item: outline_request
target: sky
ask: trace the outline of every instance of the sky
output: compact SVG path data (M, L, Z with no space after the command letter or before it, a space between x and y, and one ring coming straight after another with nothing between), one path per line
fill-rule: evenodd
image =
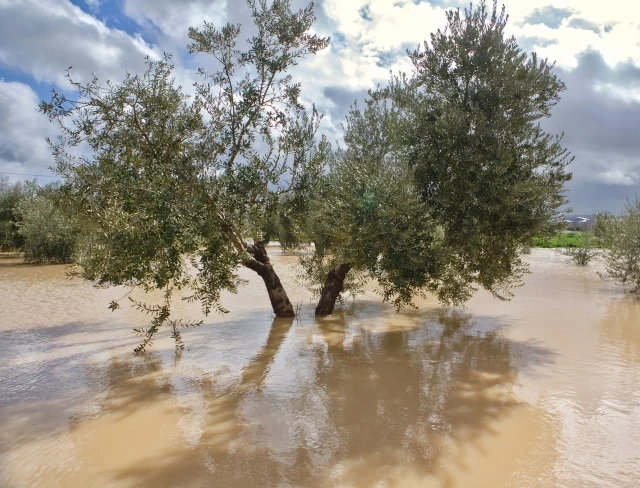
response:
M51 89L70 93L65 70L70 67L75 80L89 80L94 73L101 80L121 81L127 72L141 73L146 55L157 60L164 52L173 53L177 79L188 93L198 79L197 68L211 62L202 55L189 55L186 50L188 26L202 27L204 20L221 26L228 22L251 26L249 10L242 0L0 0L0 175L7 174L12 182L37 176L38 182L52 181L52 156L44 138L57 136L56 128L36 109L40 100L50 100ZM550 118L542 123L547 132L564 134L563 142L576 158L569 168L574 177L567 187L573 213L589 214L600 209L620 213L627 199L640 194L640 2L567 0L509 0L505 4L509 19L506 32L515 36L520 47L555 63L555 72L567 87ZM324 117L320 128L332 142L341 140L341 125L351 103L365 98L368 90L388 81L390 74L413 69L405 52L428 39L430 33L445 26L445 10L469 5L453 0L317 0L315 33L331 37L330 48L303 60L293 74L303 84L302 100L309 108L313 102ZM295 9L307 4L301 0L290 0Z

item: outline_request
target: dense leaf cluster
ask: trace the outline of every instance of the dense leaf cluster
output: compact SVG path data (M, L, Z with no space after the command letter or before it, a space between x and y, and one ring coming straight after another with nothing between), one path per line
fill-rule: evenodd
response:
M36 184L19 182L11 185L7 176L0 176L0 251L4 252L21 250L24 245L24 239L19 232L19 224L21 219L17 209L19 203L28 197L33 193L32 188Z
M188 299L200 301L205 315L211 311L227 312L218 302L224 289L235 293L240 282L236 270L241 264L254 270L276 289L272 298L275 314L292 315L294 310L285 295L277 290L277 278L264 251L245 239L261 240L264 227L283 195L303 186L307 177L322 170L326 141L316 144L315 136L321 116L313 109L307 113L299 101L300 87L286 71L303 57L325 48L329 40L307 33L314 21L313 5L292 13L288 0L248 1L258 32L244 43L239 39L241 26L228 24L219 29L211 24L189 29L190 53L212 55L220 68L212 74L200 68L201 82L195 85L196 97L190 98L175 84L170 55L159 61L147 60L147 69L142 75L128 75L120 84L102 84L96 79L84 84L69 80L78 93L75 100L55 91L50 102L41 102L41 110L59 124L61 136L51 143L58 173L64 177L72 213L81 216L84 235L76 257L84 276L100 285L120 285L165 290L169 297L174 289L191 289ZM155 313L153 325L146 332L141 351L162 324L172 323L167 302L147 309Z
M54 183L40 186L35 182L8 184L8 178L0 179L0 251L21 252L26 263L69 263L73 261L79 232L75 220L62 209L62 195L58 184Z
M36 194L19 202L16 210L20 220L18 232L24 239L23 251L25 262L36 263L71 263L75 256L79 229L76 221L61 209L60 200L61 195L58 188L56 184L39 188Z
M637 196L634 201L628 201L622 214L618 219L606 214L599 220L597 231L604 236L603 241L608 249L605 255L606 273L600 275L605 279L624 285L631 286L635 292L640 289L640 200Z
M507 298L527 268L518 255L522 247L534 236L551 230L565 202L564 184L571 176L565 169L572 159L558 137L545 133L538 123L558 101L564 85L553 73L551 64L521 50L514 39L503 34L507 19L494 3L492 11L483 2L476 8L448 11L446 28L431 35L422 48L408 53L414 67L413 74L393 77L388 85L371 93L365 111L354 108L345 125L345 150L339 154L324 183L328 190L318 193L314 205L323 209L314 217L312 233L318 253L315 269L320 271L329 254L331 263L346 263L378 279L385 299L393 298L397 306L408 303L412 295L424 288L436 293L442 302L457 304L465 302L479 285L500 298ZM313 271L314 261L308 260L308 276L322 275Z

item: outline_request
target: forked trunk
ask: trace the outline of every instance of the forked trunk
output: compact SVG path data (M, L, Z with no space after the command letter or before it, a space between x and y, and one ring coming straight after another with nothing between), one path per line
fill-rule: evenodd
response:
M332 315L336 301L343 289L344 281L347 274L351 268L351 264L345 263L334 266L329 272L324 285L322 289L320 299L315 310L315 315L322 317Z
M294 309L278 276L271 264L263 243L259 242L247 247L247 252L254 258L243 261L244 266L254 270L264 281L273 310L277 317L282 318L295 316Z

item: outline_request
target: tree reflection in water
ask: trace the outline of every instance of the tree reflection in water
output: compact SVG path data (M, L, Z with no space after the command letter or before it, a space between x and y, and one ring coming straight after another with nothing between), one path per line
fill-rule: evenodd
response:
M91 375L104 393L98 397L100 415L72 419L72 436L85 466L93 466L103 482L131 486L323 486L371 486L385 481L392 486L407 480L425 480L436 473L443 454L454 444L473 445L475 439L491 430L493 422L518 405L511 390L519 368L514 356L521 356L523 345L510 342L498 334L499 320L436 310L386 315L380 304L366 303L361 308L309 323L284 319L274 320L263 348L243 367L235 382L221 381L209 372L185 368L184 361L172 366L152 352L145 358L112 358L107 368L94 368ZM202 406L197 435L187 435L177 427L189 420L198 401ZM114 456L109 460L95 461L107 450L130 452L128 456ZM544 350L526 353L527 357L543 358ZM184 401L186 389L198 397ZM103 453L93 452L98 445Z
M384 480L393 483L410 476L421 478L431 475L443 450L454 441L470 442L491 428L490 423L517 405L513 398L512 386L518 370L511 356L513 345L494 331L480 333L471 316L460 313L415 314L404 327L380 327L372 331L362 324L375 319L373 314L356 312L323 320L311 325L275 320L265 346L243 370L240 382L225 393L220 393L210 376L200 384L208 410L204 431L195 450L160 469L138 470L137 483L150 485L165 481L178 470L189 480L196 478L213 480L221 486L277 486L284 482L296 486L371 485Z

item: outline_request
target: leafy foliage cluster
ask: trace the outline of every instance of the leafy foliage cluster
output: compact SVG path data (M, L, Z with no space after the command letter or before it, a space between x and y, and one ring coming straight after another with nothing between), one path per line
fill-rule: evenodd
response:
M449 265L455 268L464 282L463 289L477 284L499 296L509 296L508 287L526 271L517 251L536 233L547 229L560 214L560 209L566 202L562 186L571 178L565 169L572 159L560 143L560 138L543 132L539 123L559 100L559 94L566 86L552 73L552 65L520 49L513 37L507 38L504 33L507 20L504 9L500 12L494 2L491 12L482 2L476 9L448 11L446 28L431 35L431 42L410 54L415 70L413 80L391 87L391 96L397 90L411 95L405 109L415 129L407 132L409 154L423 198L444 228L444 246L452 250Z
M308 176L321 171L327 141L316 142L315 136L321 116L313 109L307 112L299 101L300 87L286 71L303 57L327 47L328 40L308 32L314 21L313 5L292 13L288 0L247 0L258 32L243 44L239 39L241 26L228 24L220 29L206 22L202 29L190 28L190 53L211 55L218 63L218 71L199 70L202 81L196 84L196 96L191 100L174 81L170 55L159 61L147 60L147 69L142 75L127 75L122 83L101 85L97 78L83 85L68 78L79 96L73 100L55 91L50 102L41 102L40 109L59 125L61 134L57 141L50 141L58 171L64 178L72 212L82 216L85 234L76 256L83 276L103 286L114 285L166 290L169 298L175 289L191 289L190 300L200 300L205 315L211 311L226 312L219 302L222 290L236 292L242 282L235 272L240 264L249 267L271 283L275 274L266 255L244 239L252 236L258 241L281 196L303 187ZM155 316L140 350L146 346L161 325L172 323L168 299L161 305L144 308ZM279 312L294 314L288 299L281 297ZM77 156L74 148L83 145L90 149L88 156Z
M622 214L618 219L608 215L602 216L597 228L605 237L604 241L609 251L605 255L606 271L600 277L624 285L632 286L634 291L640 290L640 200L637 196L634 201L628 201Z
M24 245L24 238L18 233L18 226L20 221L20 217L17 211L18 204L32 193L31 188L35 184L19 182L11 185L7 176L0 176L0 251L4 252L21 250Z
M570 257L574 263L583 266L589 264L596 256L600 255L601 251L598 247L598 243L592 232L585 232L580 234L576 243L572 246L565 249L564 254Z
M16 210L20 218L18 233L23 237L24 241L23 249L25 262L34 263L71 263L74 258L79 231L78 225L75 219L69 216L61 209L59 188L54 184L39 188L34 196L21 200L18 204Z
M400 306L410 303L410 298L424 289L434 292L443 303L463 304L479 286L501 298L507 298L527 269L518 252L536 235L553 231L565 202L564 183L571 178L566 168L572 159L558 137L545 133L538 124L558 101L564 85L553 73L551 64L521 50L513 37L505 37L506 15L494 3L491 10L483 2L476 8L448 11L446 28L431 35L422 48L408 53L415 69L411 75L394 76L387 85L371 93L364 112L355 107L346 120L345 150L338 152L320 189L313 196L314 217L310 219L312 240L316 243L317 258L306 260L308 277L323 276L328 265L342 262L379 280L384 298Z
M0 251L24 252L24 262L35 263L70 263L73 259L79 229L73 218L68 216L62 209L62 196L58 183L40 186L35 182L9 184L7 178L0 181Z
M409 165L395 153L395 112L383 104L369 103L364 112L355 107L348 115L345 130L345 149L337 151L334 159L329 163L327 172L316 187L306 217L306 230L313 238L316 252L302 260L306 275L319 288L329 269L347 262L350 270L343 286L343 292L357 292L365 278L376 280L383 299L392 302L399 307L410 305L413 297L427 290L436 291L438 286L428 277L436 275L435 269L445 252L442 246L442 229L430 216L430 211L413 184L413 172Z

